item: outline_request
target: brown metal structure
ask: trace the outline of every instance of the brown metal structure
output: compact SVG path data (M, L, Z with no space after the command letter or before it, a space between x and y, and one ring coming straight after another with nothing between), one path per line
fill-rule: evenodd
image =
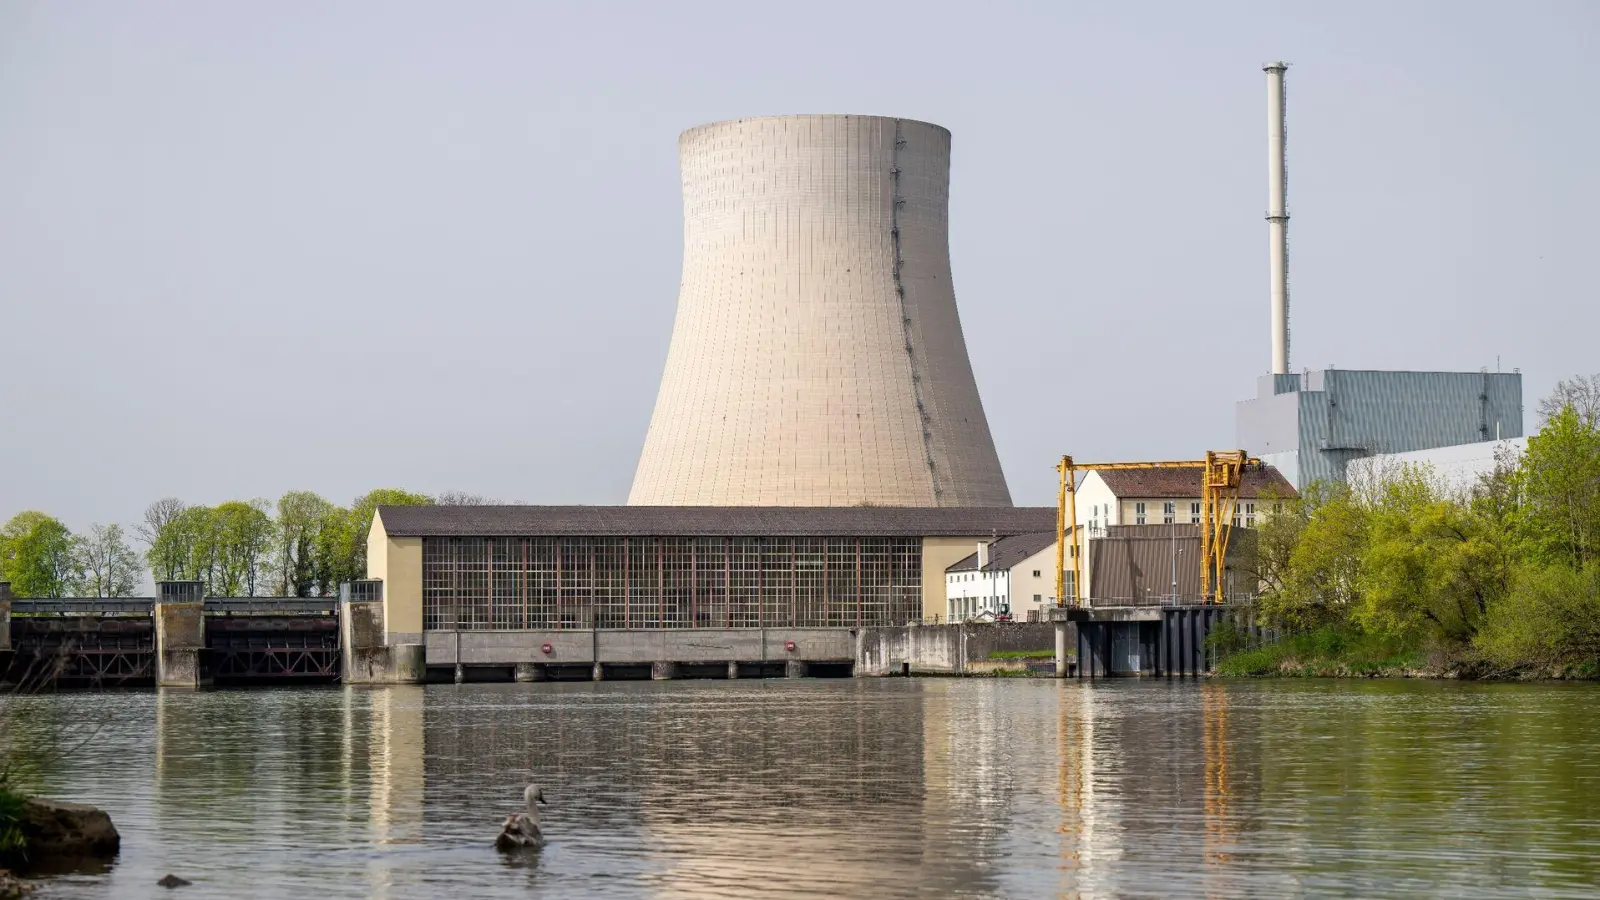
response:
M1076 476L1079 471L1196 468L1202 469L1201 578L1202 602L1222 603L1224 598L1225 562L1233 518L1245 470L1261 467L1261 461L1240 450L1227 451L1208 451L1203 460L1077 464L1071 456L1063 456L1057 468L1060 479L1057 524L1057 605L1066 605L1067 589L1066 582L1068 523L1071 523L1072 606L1082 606L1082 549L1076 514Z

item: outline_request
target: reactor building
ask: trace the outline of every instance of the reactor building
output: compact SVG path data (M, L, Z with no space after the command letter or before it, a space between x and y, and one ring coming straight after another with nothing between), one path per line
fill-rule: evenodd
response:
M1345 481L1355 465L1370 457L1405 455L1405 462L1433 463L1427 451L1446 450L1439 459L1449 461L1463 456L1492 460L1497 443L1523 436L1522 383L1520 373L1388 371L1323 369L1294 373L1290 367L1286 96L1285 83L1286 62L1268 62L1263 68L1267 75L1269 283L1271 335L1271 372L1258 379L1256 397L1236 404L1237 444L1282 471L1299 491L1317 481Z
M948 245L949 131L933 124L901 118L845 115L797 115L747 118L690 128L679 139L684 211L684 257L676 317L659 393L628 501L635 506L771 506L1006 507L1012 504L968 358L953 289Z

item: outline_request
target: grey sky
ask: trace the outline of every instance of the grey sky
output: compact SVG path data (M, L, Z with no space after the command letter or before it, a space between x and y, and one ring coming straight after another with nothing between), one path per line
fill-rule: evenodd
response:
M623 503L631 481L667 348L682 256L676 134L697 123L758 113L855 112L929 119L953 131L952 256L968 348L1016 502L1052 503L1054 457L1183 458L1233 443L1233 406L1268 366L1263 60L1288 59L1294 367L1466 369L1521 366L1528 408L1562 376L1600 369L1592 256L1599 241L1600 6L1587 3L897 4L171 3L6 2L0 5L0 517L39 507L80 528L92 521L134 522L148 501L167 494L206 504L310 488L342 503L373 486L465 490L528 503Z

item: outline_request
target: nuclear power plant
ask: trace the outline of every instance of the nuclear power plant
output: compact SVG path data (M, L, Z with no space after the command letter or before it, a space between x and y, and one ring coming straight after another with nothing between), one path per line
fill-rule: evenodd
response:
M947 239L951 135L942 127L909 119L844 115L797 115L738 119L691 128L679 137L684 209L684 258L676 318L658 397L630 495L629 505L981 507L1012 505L971 368L955 300Z
M1522 382L1520 373L1458 372L1310 369L1295 374L1290 366L1287 119L1286 62L1276 61L1262 65L1267 77L1268 221L1271 349L1270 373L1257 378L1257 397L1236 404L1237 442L1286 474L1299 490L1317 481L1345 481L1356 467L1387 457L1410 463L1432 463L1431 451L1445 451L1440 460L1467 457L1494 460L1497 443L1523 435Z

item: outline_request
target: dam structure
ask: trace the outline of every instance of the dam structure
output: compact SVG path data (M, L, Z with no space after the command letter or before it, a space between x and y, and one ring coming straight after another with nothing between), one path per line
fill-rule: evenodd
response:
M951 135L943 127L910 119L846 115L795 115L738 119L690 128L679 139L684 211L684 257L677 313L657 401L627 503L638 506L772 506L1005 507L1012 503L973 376L956 304L947 242Z

